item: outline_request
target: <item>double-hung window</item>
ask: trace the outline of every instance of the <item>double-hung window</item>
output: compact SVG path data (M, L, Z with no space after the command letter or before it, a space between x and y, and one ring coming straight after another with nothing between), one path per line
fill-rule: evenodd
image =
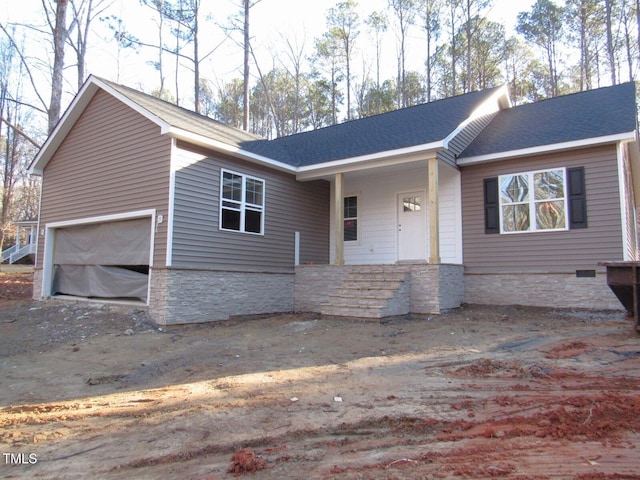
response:
M344 242L354 242L358 241L358 196L349 196L344 198L343 208L344 220Z
M568 202L566 174L566 168L545 170L498 176L500 211L500 232L505 233L555 231L568 229Z
M265 187L265 180L238 173L221 170L220 229L255 234L264 234Z

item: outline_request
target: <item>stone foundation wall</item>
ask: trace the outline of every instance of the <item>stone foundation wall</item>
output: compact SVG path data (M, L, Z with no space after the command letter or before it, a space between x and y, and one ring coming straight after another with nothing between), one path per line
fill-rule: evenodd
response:
M575 274L545 274L541 273L525 274L465 274L465 292L464 301L469 304L518 305L565 308L608 309L621 310L622 306L608 286L605 273L598 272L596 278L577 278Z
M295 308L295 312L315 312L319 313L322 305L329 302L329 296L337 291L344 279L348 276L351 271L351 266L345 265L304 265L295 267L295 286L294 290Z
M32 298L35 300L43 300L42 293L43 269L35 269L33 276L33 287Z
M394 305L400 305L408 301L410 313L429 314L438 314L446 310L459 307L464 299L464 274L462 265L442 264L399 264L394 267L408 270L408 288L401 288L393 299L392 311L399 310ZM296 267L295 294L295 310L299 312L320 312L322 305L330 302L329 297L339 289L344 279L354 270L362 272L369 268L374 272L381 269L380 265L306 265ZM397 296L402 294L407 298L401 299Z
M462 265L446 264L414 264L411 268L411 313L438 314L444 311L459 307L463 303L465 289L464 278L464 269Z
M198 270L151 269L151 289L149 305L149 313L156 323L163 325L205 322L229 319L230 316L290 312L294 310L294 275L285 273L281 274Z

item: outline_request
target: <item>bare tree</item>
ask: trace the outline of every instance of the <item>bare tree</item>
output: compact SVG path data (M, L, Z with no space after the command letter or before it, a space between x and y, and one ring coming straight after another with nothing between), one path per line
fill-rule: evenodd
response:
M71 47L76 53L77 69L77 79L78 91L86 78L86 56L90 31L90 27L93 20L107 10L114 0L70 0L73 16L68 31L68 42Z
M158 91L162 95L165 90L164 85L165 80L163 64L163 52L165 51L164 42L164 31L165 9L165 0L140 0L141 3L154 11L157 15L157 25L158 45L155 46L143 43L129 35L130 42L145 46L152 46L158 49L158 60L153 64L159 75L159 84Z
M406 74L406 42L408 34L408 29L414 20L415 14L416 0L389 0L389 5L395 13L399 26L399 59L398 70L399 98L398 107L406 107L408 104L408 100Z
M65 60L65 46L67 41L68 33L66 25L66 19L68 0L56 0L55 5L55 10L52 11L51 5L46 0L42 0L42 3L52 35L54 56L51 86L51 95L48 110L48 129L50 133L55 127L61 115L61 103L63 87L63 79Z
M329 10L327 16L327 24L331 33L342 47L342 53L345 63L346 88L347 100L347 119L351 120L351 63L355 40L359 34L359 17L356 11L357 3L355 0L347 0L338 4Z
M441 26L441 18L442 0L421 0L421 14L423 22L423 27L426 34L427 45L425 65L426 67L426 84L427 102L431 102L432 96L433 71L434 60L433 55L434 51L434 47L439 37Z
M609 64L611 79L612 84L616 84L616 72L615 51L613 31L613 6L614 0L605 0L605 17L606 33L607 57Z
M25 67L18 55L11 40L0 41L0 170L1 184L0 207L0 251L2 248L4 233L12 220L25 219L12 217L12 210L16 189L19 185L29 159L33 157L37 143L31 137L24 133L23 126L29 122L28 114L25 110L26 105L22 100L23 81L25 77ZM18 46L23 47L22 43Z
M316 52L312 61L315 67L319 67L329 74L328 80L330 91L332 118L332 124L338 123L338 104L341 100L341 96L338 90L337 86L342 77L342 73L339 60L340 54L337 39L330 32L326 32L323 36L315 41L315 46Z
M479 87L473 83L473 65L472 56L474 48L474 42L479 35L482 27L486 23L480 20L482 11L491 4L491 0L464 0L463 9L463 14L465 37L466 73L466 85L465 92L471 91Z
M449 9L448 12L448 22L450 38L450 46L449 50L450 56L450 74L451 78L450 93L451 96L458 94L457 81L457 70L458 54L459 48L457 44L458 32L458 23L460 19L460 9L462 0L447 0Z
M524 36L526 40L538 46L545 52L548 69L548 81L547 90L548 96L553 97L559 95L559 49L561 40L564 34L565 9L556 5L550 0L537 0L530 12L519 12L518 17L517 31Z
M287 71L294 79L295 88L294 91L294 102L292 124L292 129L293 133L299 133L301 126L302 108L302 104L301 100L302 96L304 74L303 73L303 63L305 56L305 44L304 39L299 45L297 41L292 41L288 38L284 38L287 48L286 53L292 68L285 67Z
M387 31L388 26L387 17L382 13L378 12L374 12L366 19L366 23L375 34L376 56L376 113L381 113L381 98L379 94L381 86L380 74L381 52L382 34ZM362 82L364 87L366 82Z

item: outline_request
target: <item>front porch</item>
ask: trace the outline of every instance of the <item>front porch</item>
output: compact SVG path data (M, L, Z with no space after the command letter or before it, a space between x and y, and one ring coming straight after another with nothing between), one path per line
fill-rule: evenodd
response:
M400 263L396 264L364 265L304 265L296 267L295 284L295 310L320 313L326 315L344 316L376 319L412 313L417 314L436 314L461 306L464 296L464 265L417 263Z
M16 263L28 255L33 255L36 253L37 243L37 228L38 224L37 220L29 220L25 221L15 222L16 229L15 242L13 246L6 249L1 252L0 263L7 263L12 264Z
M326 315L371 318L375 319L406 314L437 314L461 305L464 295L464 268L462 264L462 235L460 195L460 171L433 155L422 152L418 155L394 159L387 163L343 169L341 165L321 178L331 181L330 265L296 265L294 302L296 311L316 312Z

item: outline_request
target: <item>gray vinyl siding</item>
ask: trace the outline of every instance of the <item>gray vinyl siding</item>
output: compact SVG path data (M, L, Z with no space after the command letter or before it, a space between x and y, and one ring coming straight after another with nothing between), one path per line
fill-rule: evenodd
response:
M467 273L536 272L572 272L578 269L597 269L598 261L623 259L623 243L616 147L612 145L568 152L472 165L462 167L462 189L464 262ZM585 166L588 228L557 232L510 234L484 234L483 179L506 174L553 168Z
M168 210L171 139L160 136L160 128L124 104L102 91L98 91L52 158L44 170L42 188L41 227L48 223L148 209L156 209L156 213L166 215ZM155 237L154 266L164 266L166 257L166 223L158 225ZM43 239L39 238L38 260L41 266L43 255Z
M209 152L185 145L180 142L176 154L176 165L174 202L172 267L220 269L240 271L293 271L295 232L301 232L300 263L328 263L329 252L329 183L324 181L299 183L293 175L265 168L220 154ZM265 180L265 211L264 235L255 235L238 232L220 230L219 223L221 168Z
M493 114L484 115L473 120L460 131L449 143L449 149L457 156L461 154L469 145L491 122L498 113L491 113Z
M456 159L478 135L491 121L498 113L493 113L491 114L485 115L473 120L467 125L454 137L450 141L447 149L440 151L437 155L438 159L443 161L458 169Z

